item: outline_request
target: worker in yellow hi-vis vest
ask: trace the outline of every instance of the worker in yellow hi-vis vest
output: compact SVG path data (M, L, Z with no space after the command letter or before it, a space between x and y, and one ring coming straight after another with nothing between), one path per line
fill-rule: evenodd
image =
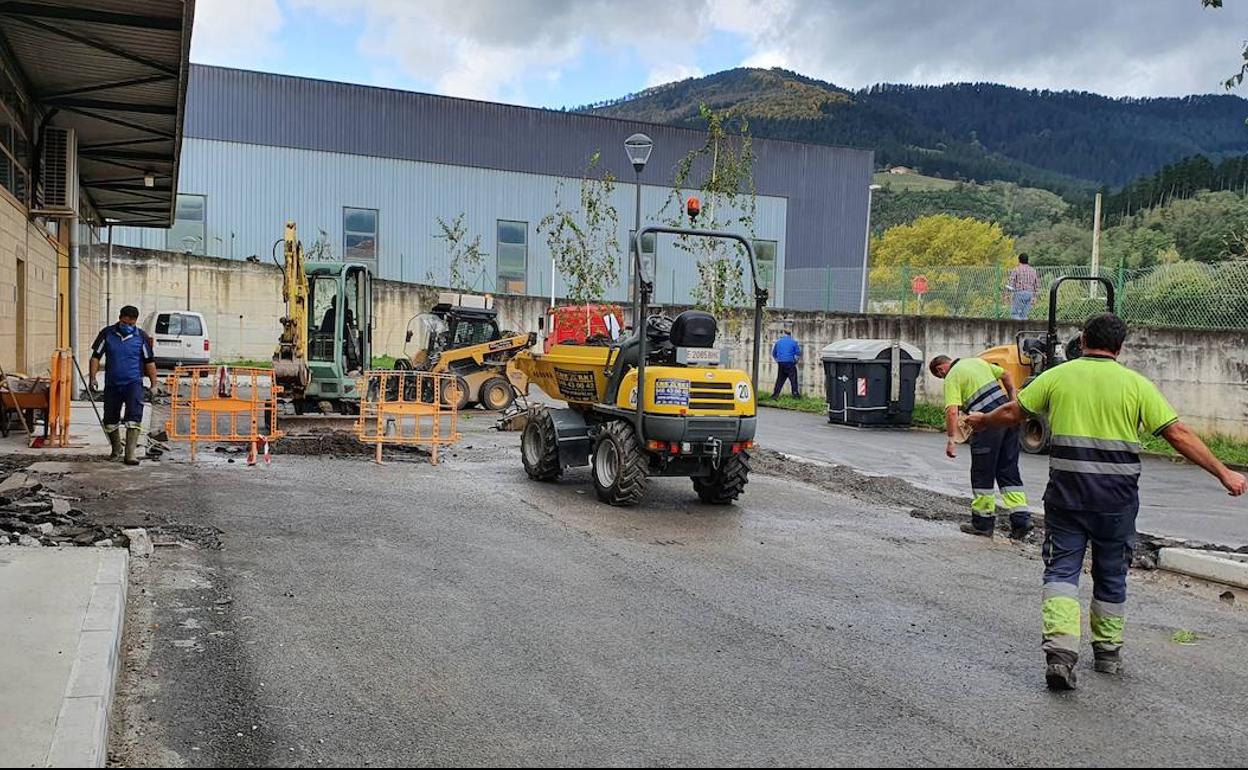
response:
M1012 539L1022 540L1032 529L1031 516L1018 464L1020 451L1019 428L1012 426L975 431L970 438L971 455L972 521L961 528L965 533L992 538L996 527L996 488L1001 490L1003 507L1009 513ZM947 437L946 455L956 458L956 436L959 411L990 411L1013 400L1016 394L1016 386L1008 372L996 365L979 358L953 359L940 354L931 360L929 368L934 376L944 380Z
M1017 399L986 414L973 412L967 419L975 431L1020 424L1027 414L1047 413L1052 432L1049 482L1045 495L1044 585L1042 611L1047 686L1055 690L1074 690L1081 631L1081 609L1078 596L1078 584L1088 543L1092 544L1093 601L1089 610L1096 672L1120 674L1127 581L1136 534L1135 524L1138 507L1138 480L1142 469L1139 438L1141 429L1165 438L1180 454L1216 477L1232 497L1245 493L1245 476L1230 470L1183 424L1154 384L1116 361L1128 331L1125 322L1109 312L1089 319L1081 335L1082 356L1045 371L1018 393Z

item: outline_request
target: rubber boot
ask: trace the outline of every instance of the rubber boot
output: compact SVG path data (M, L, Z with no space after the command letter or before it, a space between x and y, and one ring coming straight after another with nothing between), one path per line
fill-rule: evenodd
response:
M1100 673L1112 675L1121 675L1123 666L1120 651L1115 649L1111 651L1105 650L1099 650L1094 648L1094 670Z
M1077 660L1077 655L1073 653L1055 653L1051 652L1046 655L1046 670L1045 675L1047 688L1053 691L1074 691L1077 686L1077 679L1075 667Z
M139 465L140 461L136 456L137 446L141 429L141 427L135 426L128 426L126 430L125 445L124 464L133 466Z
M113 462L120 462L123 458L123 438L119 427L113 427L111 430L107 429L105 431L110 443L111 451L109 460Z
M992 538L994 533L996 520L994 516L985 516L973 513L972 522L968 524L962 524L960 528L963 533L984 537Z
M1010 514L1010 522L1011 526L1010 539L1020 541L1025 540L1028 535L1033 531L1034 527L1031 521L1031 517L1029 512L1018 512Z

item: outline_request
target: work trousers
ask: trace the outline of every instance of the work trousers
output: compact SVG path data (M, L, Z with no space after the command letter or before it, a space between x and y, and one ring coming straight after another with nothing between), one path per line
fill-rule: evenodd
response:
M144 409L144 393L142 380L128 385L116 386L106 385L103 394L103 419L105 430L110 433L118 429L124 407L125 419L127 426L141 426Z
M1077 660L1081 630L1081 609L1078 597L1078 585L1088 544L1092 546L1093 601L1090 606L1090 625L1094 652L1101 654L1116 654L1123 644L1125 602L1127 597L1127 578L1136 540L1136 511L1104 512L1072 510L1045 504L1045 536L1042 553L1045 566L1042 611L1045 652L1061 662L1072 663Z
M793 397L799 397L798 372L796 362L777 362L777 378L773 394L773 398L778 398L783 388L786 379L791 381L791 388Z
M1003 506L1010 516L1011 527L1024 528L1030 525L1030 513L1018 465L1020 451L1018 427L990 429L973 433L970 440L971 456L972 515L974 526L984 531L991 531L995 526L996 497L994 489L1000 489Z

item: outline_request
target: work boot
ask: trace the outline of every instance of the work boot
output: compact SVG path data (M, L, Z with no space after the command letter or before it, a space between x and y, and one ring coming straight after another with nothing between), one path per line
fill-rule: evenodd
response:
M1049 652L1046 656L1046 669L1045 676L1048 689L1055 691L1072 691L1076 689L1077 679L1075 667L1077 663L1077 654L1065 652Z
M123 439L119 427L114 427L113 429L105 431L110 443L111 449L109 460L115 462L120 462L123 458Z
M126 430L125 443L124 464L132 466L139 465L140 462L136 455L138 441L141 430L140 426L128 426Z
M1100 673L1112 675L1121 675L1123 668L1121 656L1119 650L1109 651L1094 650L1094 670Z
M972 522L968 524L964 523L960 528L963 533L984 537L993 538L995 527L995 517L991 516L983 516L976 514L972 518Z
M1034 530L1034 526L1031 521L1029 514L1020 515L1011 514L1011 526L1010 539L1018 541L1025 540L1028 535Z

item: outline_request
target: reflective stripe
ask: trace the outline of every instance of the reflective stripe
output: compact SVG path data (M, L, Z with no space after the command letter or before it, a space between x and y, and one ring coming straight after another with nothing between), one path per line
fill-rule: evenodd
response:
M104 429L106 433L111 433L116 432L120 429L118 424L112 424L110 425L104 425Z
M973 488L973 493L976 497L987 496L993 496L995 491L991 488L984 489L978 488Z
M991 387L991 391L982 395L972 397L966 408L968 412L983 411L985 407L993 404L998 401L1005 404L1008 400L1000 387L993 383Z
M974 392L971 395L967 400L968 403L973 403L978 399L987 394L995 390L999 389L998 383L994 380L982 386Z
M1142 471L1142 463L1112 463L1070 459L1053 457L1050 461L1050 469L1058 471L1064 471L1077 473L1128 476L1139 476Z
M1025 493L1025 488L1021 486L1004 486L1000 488L1003 494L1018 493Z
M1105 618L1118 617L1123 617L1125 610L1125 603L1115 603L1105 602L1097 599L1093 599L1090 605L1090 610L1092 614Z
M1061 634L1045 635L1042 646L1045 651L1065 651L1078 653L1080 644L1080 637Z
M1044 601L1059 597L1078 598L1078 586L1074 584L1065 582L1050 582L1044 584L1042 595Z
M1076 436L1064 436L1054 435L1051 439L1052 446L1061 446L1133 452L1138 453L1142 447L1136 442L1112 439L1105 439Z

